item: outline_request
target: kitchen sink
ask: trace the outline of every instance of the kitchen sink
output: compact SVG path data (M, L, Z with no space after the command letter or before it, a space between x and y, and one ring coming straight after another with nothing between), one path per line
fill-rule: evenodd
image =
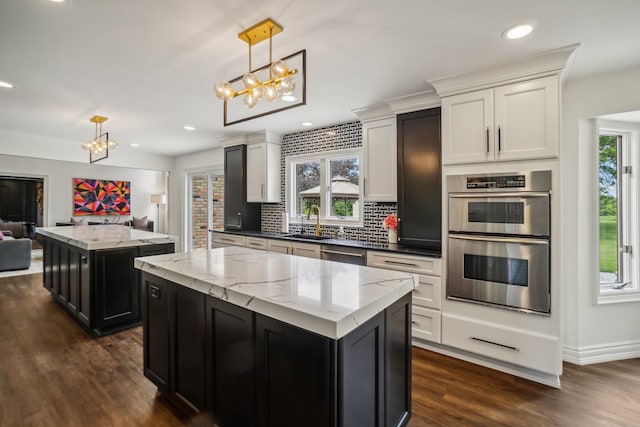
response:
M309 234L292 234L284 236L286 237L299 239L312 240L322 240L331 239L331 237L325 236L317 236Z

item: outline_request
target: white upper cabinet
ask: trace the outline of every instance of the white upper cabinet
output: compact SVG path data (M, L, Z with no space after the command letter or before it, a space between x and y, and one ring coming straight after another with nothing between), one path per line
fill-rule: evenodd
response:
M363 162L362 167L364 183L364 200L376 202L395 202L397 198L397 147L396 143L397 137L397 128L395 115L394 117L364 122L362 126L363 140Z
M548 77L450 96L444 97L442 101L442 144L443 164L453 164L557 157L559 153L559 89L558 76L554 75Z
M280 144L280 138L269 134L265 132L259 132L249 137L247 148L247 202L254 202L271 203L280 202L281 196L281 180L280 155L281 151Z

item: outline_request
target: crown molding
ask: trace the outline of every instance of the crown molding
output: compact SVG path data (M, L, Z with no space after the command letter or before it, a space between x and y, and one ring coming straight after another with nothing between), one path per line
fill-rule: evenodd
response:
M512 61L492 66L488 68L466 72L452 76L428 80L428 83L432 85L441 97L499 86L551 75L561 74L571 57L581 44L577 43L571 45Z
M433 90L426 91L399 97L390 99L386 101L389 105L391 109L395 114L399 114L422 110L430 108L439 107L441 104L441 100L437 93Z
M261 130L263 131L254 132L247 135L247 143L250 144L254 143L267 142L280 144L282 139L282 135L278 133L266 130Z
M381 119L394 117L394 113L391 108L387 103L380 103L373 105L352 110L353 113L356 114L361 122L366 122L374 120L379 120Z

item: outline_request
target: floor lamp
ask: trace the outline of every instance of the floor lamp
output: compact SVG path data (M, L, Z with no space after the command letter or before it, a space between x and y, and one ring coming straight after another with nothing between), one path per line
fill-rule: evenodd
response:
M160 231L160 216L159 205L163 203L163 205L167 203L167 198L166 194L162 193L164 194L151 194L151 203L153 203L157 205L157 216L158 227L157 229L159 233Z

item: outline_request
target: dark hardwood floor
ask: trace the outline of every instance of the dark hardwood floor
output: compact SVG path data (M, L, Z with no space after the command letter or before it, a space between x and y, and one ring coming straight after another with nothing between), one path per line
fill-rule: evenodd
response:
M97 339L90 339L51 299L47 291L42 288L40 274L0 279L0 426L193 426L206 425L205 420L185 414L162 397L156 397L156 388L142 375L142 329L137 328ZM565 364L561 390L555 389L421 349L413 349L413 394L411 427L426 426L623 426L640 425L640 359L636 359L585 366Z

